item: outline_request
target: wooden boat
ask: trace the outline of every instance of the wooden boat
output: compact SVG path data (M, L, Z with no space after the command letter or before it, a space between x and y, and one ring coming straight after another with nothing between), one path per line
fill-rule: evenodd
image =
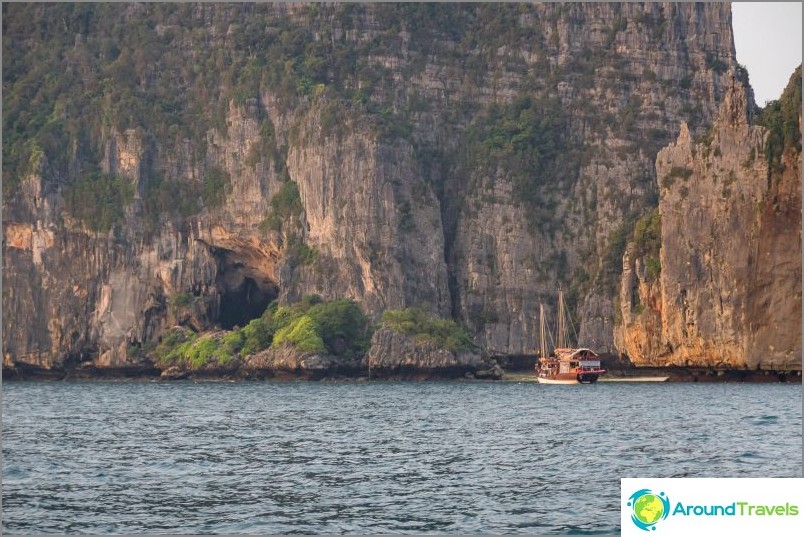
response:
M537 382L545 384L588 384L595 383L606 371L601 368L601 364L597 354L589 348L575 348L567 346L566 310L562 291L559 290L557 343L553 356L548 356L547 351L544 306L540 303L540 358L536 366Z
M537 382L547 384L589 384L597 382L598 378L606 372L601 366L597 354L592 350L585 348L560 348L555 350L556 356L541 359L537 373Z

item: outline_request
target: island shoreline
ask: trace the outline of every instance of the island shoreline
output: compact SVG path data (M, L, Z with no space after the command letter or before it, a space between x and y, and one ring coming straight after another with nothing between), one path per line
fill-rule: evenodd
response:
M425 369L410 367L393 370L374 370L370 372L365 368L334 368L330 370L239 369L183 370L171 376L165 376L163 371L153 365L144 365L132 367L101 367L41 368L34 365L18 365L14 368L3 367L2 380L14 382L35 381L96 381L100 382L143 381L175 382L179 381L208 382L307 381L311 382L326 381L364 382L371 381L472 381L535 382L536 376L532 370L514 369L502 369L502 375L498 378L479 376L463 368L449 368ZM733 383L802 383L802 374L801 370L760 370L665 367L610 370L600 382ZM656 380L667 377L664 381Z

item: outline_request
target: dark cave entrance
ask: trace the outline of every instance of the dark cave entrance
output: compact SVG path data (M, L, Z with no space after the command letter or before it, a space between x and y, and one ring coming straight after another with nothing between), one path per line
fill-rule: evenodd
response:
M238 253L222 249L215 252L218 260L218 271L217 284L221 295L218 322L223 329L230 330L237 326L242 328L252 320L261 316L268 305L278 297L279 291L278 287L271 277L245 260Z

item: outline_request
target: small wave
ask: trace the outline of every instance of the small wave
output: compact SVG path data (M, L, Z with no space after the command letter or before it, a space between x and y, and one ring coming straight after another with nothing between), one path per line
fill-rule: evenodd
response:
M646 406L645 391L629 386L605 386L611 397L592 396L590 391L523 390L515 385L386 383L380 384L184 384L132 383L110 386L87 384L59 385L60 398L48 398L40 385L19 383L3 388L4 405L13 406L15 420L3 419L3 531L9 533L166 533L189 532L216 533L457 533L610 534L619 532L618 484L620 476L639 476L647 466L659 477L716 476L767 477L769 457L779 462L772 469L775 477L800 476L800 390L763 391L762 397L745 398L743 385L717 387L730 395L707 407L706 422L694 421L712 393L692 385L668 385L654 391ZM88 512L88 504L102 497L106 512ZM76 408L97 419L74 420L69 412Z

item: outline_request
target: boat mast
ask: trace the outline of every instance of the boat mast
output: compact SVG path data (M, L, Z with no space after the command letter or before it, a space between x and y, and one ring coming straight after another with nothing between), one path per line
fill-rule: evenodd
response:
M546 335L544 315L544 306L540 302L540 358L547 358L546 343Z
M563 295L563 291L559 286L558 305L558 315L557 338L556 348L566 348L565 331L566 331L565 322L565 315Z

